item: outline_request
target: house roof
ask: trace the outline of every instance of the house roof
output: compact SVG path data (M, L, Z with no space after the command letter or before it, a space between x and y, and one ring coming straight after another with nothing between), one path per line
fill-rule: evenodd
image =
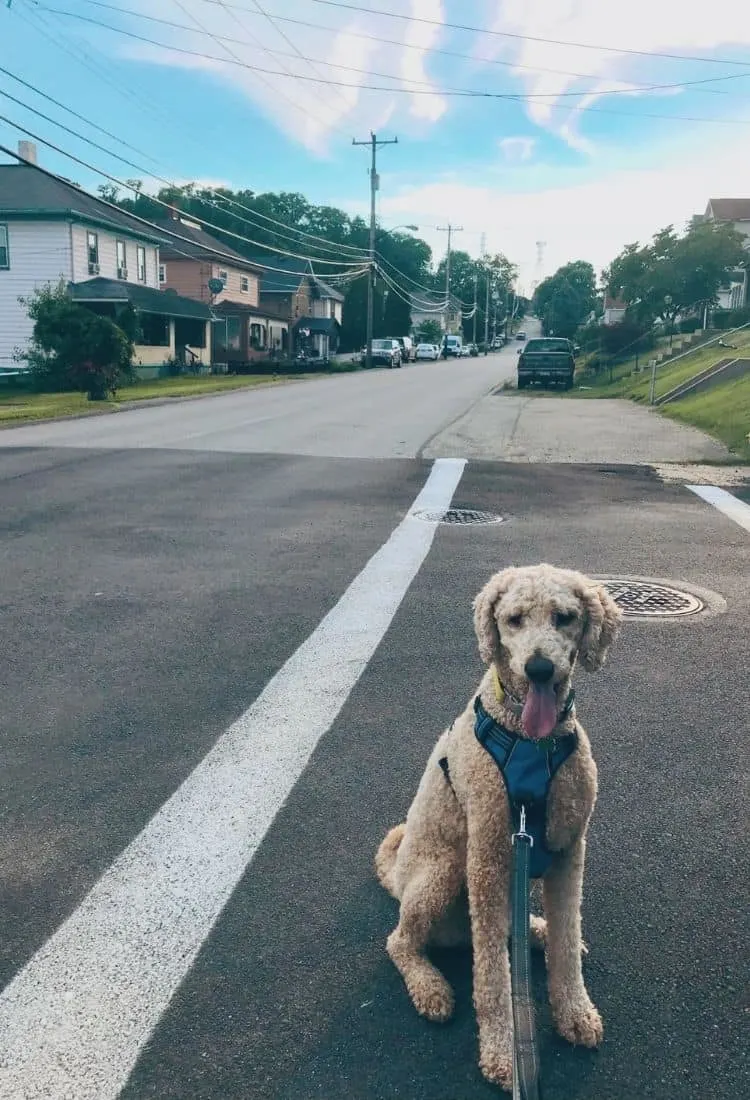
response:
M223 299L220 303L214 304L212 308L214 314L231 316L236 315L244 315L277 322L289 323L288 312L283 309L280 304L275 303L262 305L256 307L244 302L239 302L227 299Z
M209 306L199 301L180 296L171 291L162 291L140 284L127 282L99 277L81 282L68 284L73 300L83 303L128 303L139 312L163 315L178 318L189 318L203 320L210 320L212 316Z
M712 217L719 221L737 221L750 220L750 198L713 198L709 200L705 217Z
M0 217L6 218L55 220L60 219L71 220L123 232L153 243L159 243L161 239L157 229L134 218L125 212L30 164L0 165Z
M160 245L160 256L161 260L206 259L219 263L223 260L233 266L255 273L261 272L259 265L249 260L230 246L208 233L195 223L174 218L167 221L154 222L157 228L164 231L167 243Z
M270 265L275 270L264 270L261 281L260 292L266 294L278 294L289 295L297 292L304 278L309 277L314 280L322 296L343 302L345 296L315 275L311 262L303 259L274 257L255 257L254 262L259 266Z
M339 329L339 324L335 319L330 318L311 317L307 316L299 319L294 326L295 331L304 328L309 329L310 333L321 334L328 334Z

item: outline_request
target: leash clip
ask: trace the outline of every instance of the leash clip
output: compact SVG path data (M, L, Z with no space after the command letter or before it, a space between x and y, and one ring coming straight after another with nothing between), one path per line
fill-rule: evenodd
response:
M517 840L521 840L528 841L529 847L533 847L534 843L533 837L526 832L526 809L524 804L520 804L520 811L519 826L512 836L512 842L515 844Z

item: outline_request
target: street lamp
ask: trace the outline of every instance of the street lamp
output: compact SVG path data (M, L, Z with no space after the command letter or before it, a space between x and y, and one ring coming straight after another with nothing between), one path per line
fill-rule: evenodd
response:
M670 337L669 347L671 352L673 341L674 315L670 313L670 329L669 333ZM666 307L668 314L673 301L672 295L667 294L664 298L665 307Z
M419 230L419 226L411 224L407 224L403 225L399 225L386 230L386 232L393 233L401 229L405 229L413 232L417 232Z

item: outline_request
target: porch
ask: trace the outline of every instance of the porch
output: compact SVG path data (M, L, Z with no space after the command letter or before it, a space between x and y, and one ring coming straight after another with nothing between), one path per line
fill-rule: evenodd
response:
M295 352L300 352L324 358L329 358L335 355L339 346L341 329L338 321L331 317L315 317L307 316L299 319L294 326Z
M73 299L95 312L111 319L133 334L134 348L134 365L139 376L145 379L159 377L169 363L179 363L192 368L209 367L211 360L211 312L206 304L179 296L175 293L110 279L97 278L69 285L69 291Z
M229 370L241 370L248 365L261 361L286 358L290 353L288 319L269 310L242 306L227 300L214 307L212 321L212 360L213 364L226 363Z

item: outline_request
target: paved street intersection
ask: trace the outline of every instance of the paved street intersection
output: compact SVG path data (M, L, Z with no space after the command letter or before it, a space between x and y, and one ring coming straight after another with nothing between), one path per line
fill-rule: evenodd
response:
M420 366L0 433L2 783L0 993L0 1095L7 1098L166 1100L473 1100L502 1095L479 1075L468 955L439 958L459 993L455 1020L441 1028L417 1017L383 948L397 911L373 878L371 858L385 830L402 819L435 737L465 704L481 671L471 624L471 597L496 568L545 560L598 575L655 578L717 594L704 613L678 620L628 621L603 674L577 677L579 710L599 763L600 797L591 831L583 909L587 984L605 1020L605 1042L597 1054L571 1049L551 1030L541 959L534 973L547 1100L734 1099L746 1093L747 817L741 778L746 752L750 530L678 479L663 481L652 464L711 457L712 442L689 432L685 455L665 454L658 418L639 444L647 452L619 463L565 452L566 462L455 454L456 431L513 368L509 354L477 362ZM428 523L411 515L415 508L440 511L451 505L496 512L505 522L484 527ZM484 445L507 451L510 428L498 413L498 438ZM559 399L561 432L573 402ZM531 429L513 447L536 447Z

